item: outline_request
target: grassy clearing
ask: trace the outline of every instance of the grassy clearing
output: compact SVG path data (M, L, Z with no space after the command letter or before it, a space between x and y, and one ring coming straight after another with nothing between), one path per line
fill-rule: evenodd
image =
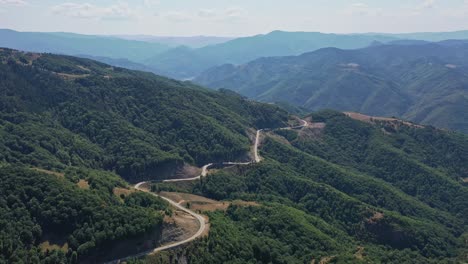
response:
M65 177L64 173L61 173L49 170L38 168L31 168L35 171L44 173L55 176L59 178L63 178Z
M248 206L259 206L259 204L255 202L251 202L239 200L231 201L219 201L192 194L171 192L161 192L160 195L168 198L178 203L195 211L204 212L211 212L219 210L224 211L231 205Z
M64 243L63 245L53 244L50 243L50 241L43 241L39 246L40 250L44 252L49 251L49 252L53 250L60 250L63 252L67 252L68 250L68 243Z
M113 191L114 195L121 199L123 203L123 201L122 197L125 197L133 193L137 191L134 189L129 189L117 187L113 189Z
M80 189L82 189L89 190L90 188L88 181L81 179L77 184Z

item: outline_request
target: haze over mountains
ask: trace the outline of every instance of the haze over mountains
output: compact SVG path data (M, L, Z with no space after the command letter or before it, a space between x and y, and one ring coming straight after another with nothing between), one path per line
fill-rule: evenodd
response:
M97 36L68 33L40 33L0 30L0 263L34 263L55 264L100 263L120 258L135 264L186 264L251 263L272 264L337 263L395 263L416 264L465 263L468 259L468 36L468 31L431 33L389 34L334 34L274 31L268 34L233 39L218 37L162 37L141 35ZM102 9L90 4L76 5L68 3L60 8L85 8L78 15L127 14L123 5Z
M79 56L91 56L102 59L108 63L112 62L104 57L121 60L117 66L122 66L122 59L130 60L129 65L136 63L145 65L148 71L179 79L190 79L195 77L211 67L227 64L242 64L261 57L298 55L322 48L331 47L346 49L364 48L375 43L387 43L393 41L409 39L426 41L452 39L468 39L468 31L464 31L444 33L387 34L376 33L368 34L327 34L315 32L296 32L274 31L268 34L233 39L210 37L192 38L137 36L106 37L65 33L44 33L18 32L10 30L0 30L0 46L10 48L36 52L48 52Z
M235 39L232 37L227 37L205 36L181 37L161 36L139 35L115 35L114 37L125 39L159 43L168 45L172 47L182 46L186 46L192 48L199 48L210 45L220 44Z
M216 209L198 209L211 221L207 237L184 246L143 259L141 263L170 263L173 258L191 259L189 263L223 263L233 260L239 263L302 263L317 259L325 260L330 258L343 263L381 262L400 263L427 263L460 262L465 255L468 191L466 186L468 159L468 136L398 121L372 120L362 122L335 111L322 111L305 116L307 126L294 129L274 129L297 124L297 118L277 106L253 101L227 90L216 91L147 73L127 70L91 60L60 55L29 53L1 48L0 53L0 178L1 245L0 262L79 263L98 262L141 252L159 246L159 234L170 228L173 217L181 214L161 200L131 188L125 181L157 180L177 176L182 170L182 177L187 178L189 171L208 163L230 160L247 160L255 130L264 128L260 153L264 160L259 163L214 170L206 178L182 184L162 183L147 184L153 191L203 199L203 203L187 201L186 207L218 203Z
M71 55L83 55L109 57L116 59L120 59L125 58L136 62L141 61L148 57L165 51L169 49L167 45L137 41L122 40L117 38L103 37L99 37L88 35L82 35L70 33L45 33L19 32L2 29L0 32L0 46L3 47L35 52L46 52Z
M329 108L346 111L355 111L373 115L401 117L419 123L430 124L440 127L468 132L468 117L466 113L468 106L468 41L446 41L428 44L410 41L401 41L391 45L376 45L367 48L354 50L344 50L333 48L328 48L294 57L282 57L262 58L240 66L228 65L212 68L193 80L203 85L214 88L227 88L261 101L270 102L284 101L311 110L316 110Z

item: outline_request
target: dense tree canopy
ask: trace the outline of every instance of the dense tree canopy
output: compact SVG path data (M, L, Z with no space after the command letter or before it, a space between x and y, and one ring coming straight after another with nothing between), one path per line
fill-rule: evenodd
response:
M11 163L25 163L62 169L70 165L114 170L126 179L132 180L162 177L185 163L200 165L215 161L231 160L243 156L249 149L251 128L275 127L284 125L288 113L275 106L253 102L227 91L215 92L185 83L158 77L151 74L120 69L89 60L62 56L30 54L3 49L0 53L0 95L0 160Z
M123 202L113 194L113 189L117 187L125 188L126 184L116 176L109 173L83 170L69 170L63 177L59 174L48 174L30 169L13 166L0 167L0 209L2 217L0 221L0 263L61 263L66 262L73 263L73 257L77 256L81 260L102 255L114 242L143 234L156 227L161 225L164 211L168 210L167 203L150 195L142 193L137 193L127 196ZM64 252L60 250L46 251L40 249L39 244L43 242L44 238L53 236L58 237L67 244L68 250ZM78 175L89 183L89 189L80 189L75 182Z
M261 155L267 159L259 164L214 173L186 190L215 199L257 201L260 205L252 207L233 206L224 213L210 214L213 220L210 237L185 251L174 253L173 257L181 258L185 256L193 263L214 263L226 261L232 263L308 263L328 258L334 263L456 263L466 257L467 188L461 179L466 177L468 140L465 135L450 133L429 127L425 128L406 126L395 128L395 124L382 122L373 125L353 120L340 113L327 111L313 114L313 120L327 123L324 129L308 128L301 131L283 130L272 131L262 144ZM273 237L276 244L264 243L260 251L269 253L257 255L256 240L267 241ZM155 184L154 190L174 189L182 191L182 187ZM148 263L165 263L164 257L156 258L147 259ZM241 244L236 242L237 237L243 237ZM304 230L316 230L312 234Z

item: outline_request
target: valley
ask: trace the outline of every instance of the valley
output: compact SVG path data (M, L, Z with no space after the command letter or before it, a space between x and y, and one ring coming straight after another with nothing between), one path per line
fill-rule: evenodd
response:
M191 242L206 233L207 226L206 225L206 220L203 215L198 214L191 210L181 205L184 200L179 201L175 201L163 195L152 194L158 197L160 197L169 202L172 206L181 211L187 213L192 216L198 221L199 227L196 233L190 237L181 241L176 242L171 244L162 246L154 249L154 250L134 255L121 259L110 262L108 263L119 263L126 260L134 258L139 258L146 255L154 254L161 251L172 249ZM233 166L240 165L240 166L249 165L255 163L259 163L261 159L258 153L258 149L260 142L260 135L263 129L259 129L261 130L257 130L255 140L253 146L254 160L250 162L245 163L233 162L222 162L223 165ZM190 181L197 180L203 177L207 176L208 171L207 171L209 167L214 165L211 163L203 166L201 175L195 178L188 178L165 180L162 182L171 182ZM140 182L133 187L139 191L148 192L148 188L141 187L148 184L149 182ZM303 124L300 126L292 127L288 127L288 129L300 129L308 126L308 122L304 120L299 121Z
M465 32L405 34L336 34L278 31L240 38L202 37L155 37L143 35L85 35L66 33L37 33L0 30L0 244L0 263L76 264L81 263L177 264L258 263L275 264L332 263L412 263L421 264L466 263L468 254L468 138L466 134L467 84L467 41L453 40L445 36L464 36Z

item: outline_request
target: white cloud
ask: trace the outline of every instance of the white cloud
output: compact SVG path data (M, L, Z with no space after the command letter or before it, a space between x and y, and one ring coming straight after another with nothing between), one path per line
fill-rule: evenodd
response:
M413 9L410 13L410 15L420 15L425 11L431 9L433 9L436 5L436 0L423 0L420 4L413 8Z
M225 12L226 17L230 19L238 19L243 17L246 13L247 12L243 9L239 8L232 7L234 8L228 8Z
M97 6L89 3L73 3L69 2L53 6L51 10L53 14L86 19L100 19L119 20L132 19L137 17L136 12L130 8L128 4L124 3L120 3L104 7Z
M183 12L173 11L175 12L170 12L162 16L165 18L173 22L186 22L192 20L193 18L192 16L184 12Z
M19 6L23 6L29 4L26 1L22 0L0 0L0 5L10 5Z
M160 4L160 1L158 0L143 0L143 5L146 7L151 7L149 8L156 6Z
M425 1L421 4L421 8L427 9L428 8L433 8L435 6L435 2L437 1L434 0L423 0Z
M382 15L383 11L381 8L377 8L369 6L368 4L362 3L358 2L360 3L354 3L352 4L347 8L341 12L342 14L352 16L378 16Z
M201 21L224 21L231 20L229 21L241 19L246 14L245 10L239 8L231 7L233 8L221 9L200 9L196 12L178 11L169 12L162 15L162 17L173 22L179 22L196 21L194 20Z
M462 18L466 18L468 15L468 0L465 0L459 7L455 8L453 8L445 9L442 13L444 16L450 19L457 18L457 19Z
M211 18L216 16L217 15L215 10L209 9L200 9L198 12L198 16L204 18Z

